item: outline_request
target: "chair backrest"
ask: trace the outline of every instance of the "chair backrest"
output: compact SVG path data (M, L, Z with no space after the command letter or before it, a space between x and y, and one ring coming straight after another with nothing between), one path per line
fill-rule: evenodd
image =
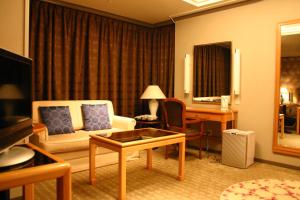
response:
M163 107L164 119L166 124L166 128L171 130L180 131L184 132L186 128L185 119L186 106L185 103L175 98L168 98L163 100Z

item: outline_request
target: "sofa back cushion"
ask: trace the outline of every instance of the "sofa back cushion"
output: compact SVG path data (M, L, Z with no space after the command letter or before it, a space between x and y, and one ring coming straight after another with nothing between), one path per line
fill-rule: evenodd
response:
M68 106L51 106L49 107L39 107L40 114L43 122L47 127L48 129L49 135L67 133L73 133L74 131Z
M82 114L82 110L81 108L82 104L107 104L107 108L109 117L109 121L112 126L112 122L114 114L113 106L111 101L107 100L54 100L52 101L33 101L32 104L32 117L33 123L43 123L39 111L38 112L39 107L58 106L69 106L70 113L74 130L77 130L84 129L84 123Z
M111 125L109 121L109 118L106 104L83 104L82 107L82 112L84 120L84 126L85 130L92 131L96 130L111 129Z

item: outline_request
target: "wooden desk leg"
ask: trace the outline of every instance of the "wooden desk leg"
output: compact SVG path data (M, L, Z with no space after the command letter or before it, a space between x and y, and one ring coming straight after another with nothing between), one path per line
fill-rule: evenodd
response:
M280 138L284 138L285 134L284 136L285 132L284 134L284 117L281 117L280 119L279 117L281 129Z
M119 153L119 200L125 200L126 198L126 151L124 149L120 149L122 150Z
M69 169L65 174L64 176L57 178L57 183L56 181L57 187L57 200L70 200L72 199L71 194L72 196L72 189L71 184L72 186L71 179L71 169Z
M179 163L178 174L178 180L183 181L184 179L185 158L185 138L183 141L179 143L179 155L178 159Z
M223 133L223 131L227 129L227 122L226 121L222 121L221 124L221 133Z
M152 169L152 149L147 149L147 169L150 170Z
M284 125L285 127L284 123L285 125L285 120L283 116L282 122L282 126L281 130L283 137L285 136Z
M23 196L25 200L34 200L34 185L33 183L31 184L27 184L23 186Z
M234 127L232 127L236 129L237 128L238 116L236 112L234 115L234 120L233 118L234 122Z
M89 178L90 178L89 182L91 185L95 185L96 181L95 168L95 158L96 148L96 144L93 143L91 138L90 137L89 144Z

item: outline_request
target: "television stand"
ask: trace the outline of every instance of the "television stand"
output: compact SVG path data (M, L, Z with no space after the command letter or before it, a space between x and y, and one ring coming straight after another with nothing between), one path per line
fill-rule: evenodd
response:
M26 147L20 146L15 146L0 154L0 169L3 168L8 168L20 165L21 164L28 161L34 157L35 153L32 149Z

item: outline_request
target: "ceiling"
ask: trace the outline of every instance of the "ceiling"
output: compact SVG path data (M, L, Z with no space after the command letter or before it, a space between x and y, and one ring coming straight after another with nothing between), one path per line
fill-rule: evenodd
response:
M70 5L74 5L91 9L123 17L132 20L152 25L168 21L171 17L172 19L202 11L224 6L249 0L224 0L220 3L210 4L212 5L201 7L197 7L189 4L181 0L147 0L149 1L141 0L50 0L50 1L67 3Z

